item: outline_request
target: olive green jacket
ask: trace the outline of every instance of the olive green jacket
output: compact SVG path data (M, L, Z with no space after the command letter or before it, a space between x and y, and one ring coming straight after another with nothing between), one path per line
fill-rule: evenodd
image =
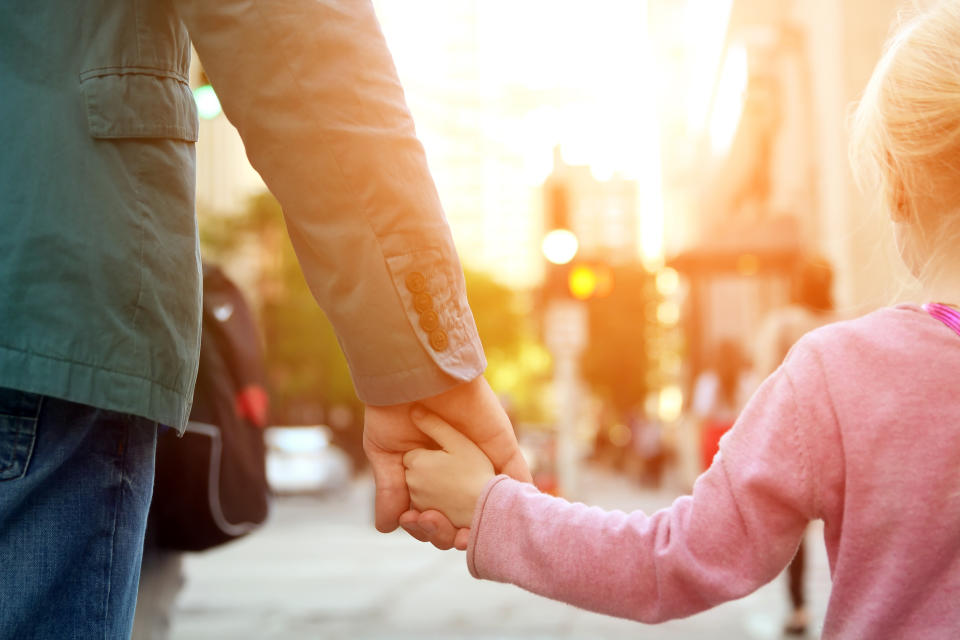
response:
M360 398L370 404L391 404L436 394L480 374L486 364L465 295L461 268L389 54L369 2L325 0L11 0L0 10L0 385L134 414L182 428L188 415L197 366L200 320L200 266L194 207L197 113L188 82L191 38L231 122L239 129L250 160L283 206L289 231L310 287L338 331Z

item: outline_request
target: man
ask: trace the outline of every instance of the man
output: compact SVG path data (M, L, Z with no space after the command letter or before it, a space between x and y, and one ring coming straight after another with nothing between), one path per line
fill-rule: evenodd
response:
M134 605L144 522L149 501L157 423L184 427L196 372L200 318L200 272L194 209L196 111L187 82L191 38L229 118L244 139L248 156L281 204L308 283L338 332L360 397L367 404L364 439L377 484L376 525L385 532L401 523L412 535L445 548L467 541L440 513L410 511L401 455L424 441L407 415L412 402L420 402L456 425L484 449L498 469L521 478L529 477L508 421L481 373L486 364L465 295L459 262L390 57L369 3L352 0L146 0L37 3L15 0L0 8L0 116L0 317L0 638L128 637Z

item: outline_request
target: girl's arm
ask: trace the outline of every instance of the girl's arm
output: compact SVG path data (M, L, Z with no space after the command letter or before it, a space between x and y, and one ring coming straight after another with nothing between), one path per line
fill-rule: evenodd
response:
M721 441L720 452L709 469L696 481L692 496L679 497L671 507L653 514L610 512L542 494L533 487L499 475L485 484L474 509L467 561L474 577L513 583L539 594L603 613L650 622L685 616L749 593L776 576L794 555L807 521L820 516L816 468L838 461L822 459L832 443L821 442L835 433L828 399L821 391L812 358L802 365L782 368L761 387L731 431ZM447 484L442 475L433 475L434 500L447 501L438 508L456 508L456 502L437 487ZM459 467L470 477L467 488L477 481L473 465L465 458ZM449 463L443 473L454 474L456 455L441 459ZM414 464L414 480L429 484ZM797 402L797 388L804 400Z

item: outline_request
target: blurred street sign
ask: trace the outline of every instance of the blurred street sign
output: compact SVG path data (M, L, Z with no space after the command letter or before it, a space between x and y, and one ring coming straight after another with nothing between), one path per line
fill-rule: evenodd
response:
M578 354L586 347L588 335L588 316L586 306L581 302L569 300L558 300L550 303L546 311L544 332L546 345L555 356Z

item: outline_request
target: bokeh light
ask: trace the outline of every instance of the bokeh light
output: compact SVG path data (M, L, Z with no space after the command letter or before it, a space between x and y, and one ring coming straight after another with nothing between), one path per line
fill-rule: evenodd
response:
M202 119L210 120L217 117L222 112L222 108L218 98L212 86L208 84L196 88L193 92L198 110L198 116Z
M547 260L554 264L560 265L569 263L575 256L579 248L579 244L576 235L566 229L554 229L545 236L542 242L542 248L543 254Z
M681 389L678 385L670 385L661 390L659 396L659 401L658 412L660 419L666 422L671 422L676 420L681 416L683 408L683 393Z
M657 311L656 313L658 322L663 325L669 327L674 326L679 322L680 314L680 309L676 302L667 300L660 303L657 307Z
M670 296L676 293L679 283L679 274L674 268L666 267L657 272L655 282L658 293L664 296Z
M578 265L571 270L568 281L570 293L576 298L580 300L586 300L593 296L597 290L598 286L598 280L596 272L590 267L585 265Z

